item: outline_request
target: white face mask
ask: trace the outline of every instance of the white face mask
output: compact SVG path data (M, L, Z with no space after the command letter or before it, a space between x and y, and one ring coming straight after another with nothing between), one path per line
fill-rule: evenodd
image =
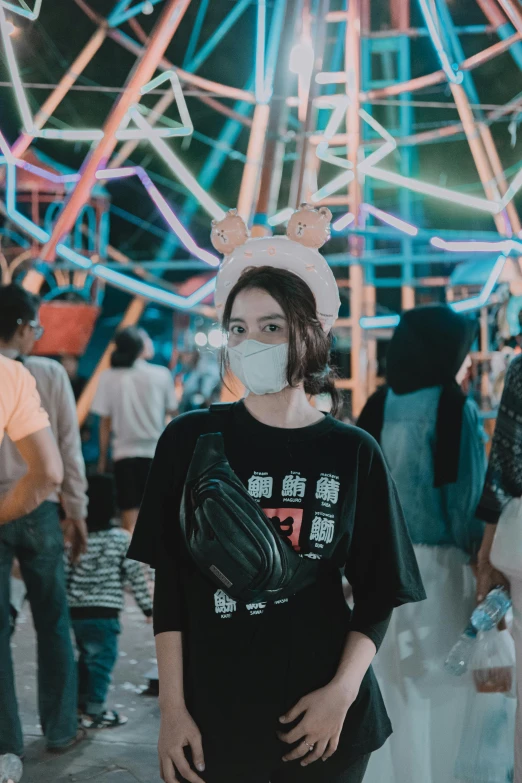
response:
M236 347L228 348L228 353L231 370L250 392L257 395L271 394L279 392L288 386L287 374L288 358L288 343L274 344L266 344L249 338Z

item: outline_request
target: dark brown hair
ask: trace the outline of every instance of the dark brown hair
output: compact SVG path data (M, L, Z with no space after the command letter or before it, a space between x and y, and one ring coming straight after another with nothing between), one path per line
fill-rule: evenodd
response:
M139 329L134 326L129 326L118 332L115 337L115 348L111 354L110 361L112 368L130 368L143 351L144 347L144 341Z
M279 304L287 320L289 331L288 376L288 384L294 388L303 381L305 392L310 395L330 394L332 402L332 415L338 415L341 405L341 396L335 385L336 373L330 366L331 336L325 333L317 317L315 298L310 288L301 278L289 271L268 266L247 268L231 291L226 302L223 315L223 329L229 330L232 310L236 297L243 291L257 289L265 291ZM226 370L226 351L223 355L223 370ZM304 354L300 349L301 343L305 348Z

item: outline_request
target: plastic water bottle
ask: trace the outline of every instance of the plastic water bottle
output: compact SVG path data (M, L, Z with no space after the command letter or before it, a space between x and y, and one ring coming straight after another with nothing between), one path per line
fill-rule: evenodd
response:
M467 672L477 637L477 632L474 627L470 624L461 635L457 642L451 650L445 662L444 667L446 671L455 676L460 676Z
M0 757L0 783L19 783L22 777L23 767L21 759L17 756L12 754L6 754L1 756Z
M486 597L484 601L476 608L472 615L471 622L474 628L478 631L489 631L496 627L506 614L511 607L512 603L509 595L503 587L496 587Z

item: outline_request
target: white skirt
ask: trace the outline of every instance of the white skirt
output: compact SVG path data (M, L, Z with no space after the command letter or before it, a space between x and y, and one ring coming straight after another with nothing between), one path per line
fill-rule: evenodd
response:
M364 783L455 783L454 770L460 744L470 686L468 678L453 677L444 671L443 665L448 653L468 624L474 605L474 579L466 557L460 550L450 547L414 546L428 599L424 602L406 605L394 610L389 630L375 661L375 672L395 731L384 747L372 755Z

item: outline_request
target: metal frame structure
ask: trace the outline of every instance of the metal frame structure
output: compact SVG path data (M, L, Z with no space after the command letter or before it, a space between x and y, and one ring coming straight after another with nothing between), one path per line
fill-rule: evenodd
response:
M481 294L452 305L464 311L486 307L496 283L508 274L521 275L518 261L522 246L514 239L522 229L513 199L522 185L522 168L509 183L490 132L493 122L522 112L522 15L515 0L476 0L484 16L484 24L456 28L446 0L388 0L389 22L386 29L371 29L371 0L239 0L228 6L218 27L202 42L210 0L193 0L198 9L180 68L165 57L167 50L192 0L118 0L104 19L83 0L74 0L95 27L94 33L34 117L30 114L7 25L17 12L16 4L0 0L0 27L24 131L10 149L0 134L1 162L5 168L7 231L30 235L36 266L24 277L24 285L36 292L43 282L42 264L72 267L137 295L124 317L124 324L139 318L147 299L191 311L212 289L211 279L186 300L161 279L167 268L208 270L218 262L212 254L196 245L186 230L199 209L218 219L225 209L208 193L230 159L244 162L239 190L230 199L257 233L267 232L303 200L329 205L335 215L337 244L346 250L327 256L349 298L349 311L338 323L350 333L351 372L340 384L352 392L352 408L356 415L376 383L377 338L397 322L397 314L380 312L380 290L400 288L400 309L414 307L420 290L431 289L433 298L448 284L448 275L437 273L434 265L458 263L479 249L491 258L491 274ZM77 249L67 240L96 183L137 175L168 225L162 247L154 262L137 265L106 241L93 253ZM88 137L94 142L72 183L54 224L40 227L16 206L16 174L28 149L44 134L65 141ZM45 125L101 47L117 44L135 56L136 63L101 129L46 131ZM210 139L195 131L211 148L196 180L165 137L192 131L191 122L173 123L164 116L172 102L180 98L177 84L226 118L217 138ZM417 162L420 145L449 142L466 138L484 191L483 199L425 182ZM227 85L197 74L243 15L251 15L254 54L251 73L243 86ZM520 79L520 89L506 106L482 109L472 71L507 51L512 56L514 80ZM435 231L435 227L421 228L423 202L434 197L491 215L492 231ZM427 87L447 83L460 121L428 131L415 132L416 95ZM139 140L147 140L175 176L182 201L174 210L148 173L129 162ZM419 38L434 49L441 68L418 78L411 75L411 42ZM499 40L466 59L461 43L465 35L494 32ZM88 408L99 372L106 365L109 346L79 405L82 415ZM151 90L161 94L153 111L140 107L141 95ZM154 12L156 21L150 36L141 27L140 14ZM43 4L39 0L30 14L24 5L17 11L30 21L37 18ZM250 137L245 152L235 149L245 127ZM181 243L192 258L171 260ZM424 22L419 28L410 26L413 6ZM158 89L167 78L174 89ZM479 246L458 246L472 238ZM392 153L391 166L379 164ZM132 222L139 220L113 205ZM124 273L133 270L141 281Z

